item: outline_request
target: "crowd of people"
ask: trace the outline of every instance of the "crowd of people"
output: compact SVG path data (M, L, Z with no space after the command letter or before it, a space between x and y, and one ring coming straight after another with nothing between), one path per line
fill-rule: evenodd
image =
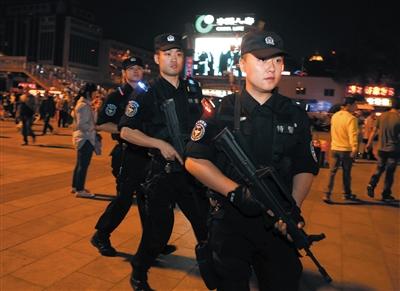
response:
M304 110L277 92L286 55L281 38L273 32L249 31L242 39L239 66L246 75L246 82L243 91L225 97L219 104L203 102L200 85L192 79L181 79L184 63L182 36L176 33L161 34L154 38L154 59L159 68L159 76L146 83L143 79L144 62L138 57L132 55L122 63L123 84L109 93L90 83L86 84L75 94L53 94L47 91L34 97L28 89L20 88L3 96L2 105L7 115L22 123L23 145L28 144L28 138L37 139L31 128L37 114L43 121L42 134L55 131L49 120L57 118L58 127L72 126L72 135L77 157L72 179L71 192L78 197L90 198L96 196L85 188L86 175L93 153L101 154L101 132L109 133L115 142L111 155L111 172L115 179L117 195L107 206L94 227L91 243L104 256L115 256L118 252L111 244L111 235L123 220L131 207L135 195L141 220L142 236L136 253L131 260L132 272L129 282L134 290L152 290L148 281L147 273L159 255L173 253L177 247L168 244L174 224L174 208L178 206L190 223L197 241L196 252L201 275L208 288L222 290L249 290L249 281L253 269L260 290L298 290L302 267L292 233L305 227L300 207L310 190L314 176L319 172L318 158L313 146L310 119ZM365 145L365 157L372 159L371 145L376 135L379 139L378 166L367 187L368 195L373 197L375 188L383 171L387 172L382 199L387 203L394 199L391 190L394 172L400 156L400 122L398 102L394 101L391 110L376 120L374 114L365 120L363 140ZM325 200L330 203L337 169L343 168L344 199L356 200L351 188L351 169L353 160L359 151L359 122L354 116L355 100L347 97L341 109L333 115L331 121L331 173ZM239 144L259 169L273 168L290 197L281 197L283 188L267 175L258 177L269 187L282 207L288 211L296 229L289 228L287 222L279 219L269 206L256 199L256 190L232 164L231 157L218 141L227 130L232 131Z
M23 146L28 144L27 136L32 136L32 142L34 142L36 136L32 130L32 125L39 120L43 121L43 127L40 134L54 133L54 123L60 128L67 128L71 126L73 122L72 113L74 107L79 97L79 90L75 93L70 91L58 92L60 91L38 90L32 90L27 87L18 86L7 92L0 93L0 115L1 119L10 118L14 120L18 129L20 129L24 139ZM100 106L107 93L105 89L99 89L96 87L95 93L91 102L91 105L96 112Z

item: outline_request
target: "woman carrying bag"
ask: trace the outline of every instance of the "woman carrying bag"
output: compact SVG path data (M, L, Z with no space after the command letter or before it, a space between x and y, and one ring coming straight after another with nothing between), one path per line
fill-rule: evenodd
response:
M73 173L72 188L72 193L75 193L76 197L92 198L96 195L84 188L87 172L95 147L98 149L98 144L96 147L96 134L94 113L91 104L92 95L96 90L96 85L88 83L79 91L79 98L72 113L73 113L73 129L74 129L72 137L74 147L77 151L77 156L76 165Z

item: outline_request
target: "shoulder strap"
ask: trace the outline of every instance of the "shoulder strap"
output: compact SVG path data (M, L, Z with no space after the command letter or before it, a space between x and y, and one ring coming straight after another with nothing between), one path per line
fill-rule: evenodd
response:
M238 93L236 91L235 93L235 97L234 114L234 132L239 132L240 130L240 120L241 108L240 97Z

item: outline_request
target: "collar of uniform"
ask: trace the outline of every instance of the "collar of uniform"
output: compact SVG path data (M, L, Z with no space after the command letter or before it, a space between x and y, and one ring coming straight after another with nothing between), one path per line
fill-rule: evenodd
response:
M241 94L241 103L246 112L250 113L249 114L253 112L253 111L256 107L260 106L264 107L265 106L273 108L277 100L277 95L275 92L264 104L260 105L246 90L243 90Z
M123 94L129 96L132 92L133 91L133 87L128 83L125 83L122 88L122 91L125 93Z
M167 87L169 91L172 92L179 90L181 90L184 86L184 82L180 77L179 79L179 83L178 88L176 88L169 82L161 76L159 76L160 81L166 89Z

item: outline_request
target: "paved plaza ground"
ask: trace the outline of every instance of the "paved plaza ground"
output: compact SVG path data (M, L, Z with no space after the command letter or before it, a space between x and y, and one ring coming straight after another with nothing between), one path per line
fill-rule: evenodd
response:
M76 198L70 193L72 172L75 162L76 154L71 145L71 129L58 129L54 135L38 136L35 145L21 146L22 138L11 120L0 121L0 226L1 230L0 245L0 290L130 290L129 279L131 268L128 260L135 252L140 239L141 229L137 207L133 206L124 221L112 236L112 242L119 252L115 258L102 257L90 243L96 221L107 205L108 201L115 193L114 179L111 175L109 153L113 145L108 135L102 134L104 138L103 155L93 157L88 174L86 187L98 195L95 199ZM388 291L400 290L400 214L397 202L389 205L368 197L365 189L375 165L372 161L360 160L353 167L353 190L360 198L360 202L344 202L341 197L341 172L338 173L333 197L334 203L329 205L322 202L321 198L328 179L328 169L322 169L314 181L312 189L303 206L303 212L307 223L306 228L307 233L325 233L327 238L312 247L313 252L335 281L330 285L325 284L309 258L302 259L305 270L301 285L301 291L311 290ZM174 230L170 242L179 248L172 255L160 257L157 265L149 271L149 284L157 290L207 290L199 275L194 255L195 238L189 224L179 210L176 210ZM397 170L393 192L398 200L400 193L400 171ZM41 123L33 126L38 134L41 130ZM382 182L375 192L380 193Z

